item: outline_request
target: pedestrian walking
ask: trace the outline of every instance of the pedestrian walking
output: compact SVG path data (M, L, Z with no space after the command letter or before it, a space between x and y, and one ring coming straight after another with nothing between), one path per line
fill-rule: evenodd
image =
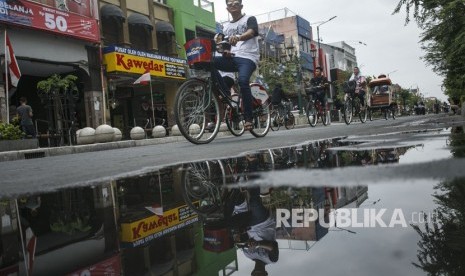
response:
M26 134L26 138L36 138L36 132L32 121L33 113L31 106L27 105L27 101L26 97L21 97L20 100L20 105L17 109L17 113L20 118L20 124L23 131Z

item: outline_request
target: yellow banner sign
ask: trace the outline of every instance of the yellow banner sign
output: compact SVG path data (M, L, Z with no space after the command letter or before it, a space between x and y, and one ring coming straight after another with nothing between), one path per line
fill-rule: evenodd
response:
M130 223L121 223L121 241L123 246L135 247L146 244L148 242L154 239L198 221L198 216L193 210L186 205L166 211L160 216L154 215L144 219Z
M149 71L152 76L179 79L185 79L186 75L185 71L186 67L186 60L149 53L116 46L111 46L104 49L104 63L106 66L106 70L108 73L115 72L123 72L137 74L143 74Z

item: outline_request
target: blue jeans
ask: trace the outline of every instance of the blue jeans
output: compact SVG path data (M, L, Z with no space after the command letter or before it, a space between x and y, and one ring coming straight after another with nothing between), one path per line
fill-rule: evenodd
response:
M22 129L22 130L26 135L27 138L30 138L27 136L32 136L32 138L36 138L36 134L35 130L34 125L21 125Z
M238 72L238 82L240 89L242 97L244 109L244 116L246 121L252 121L253 119L252 104L253 100L251 92L250 85L249 81L252 74L256 68L256 64L252 60L244 58L236 57L225 57L219 56L214 58L214 65L216 69L226 72ZM224 82L224 81L219 72L215 70L215 76L224 92L228 92L229 90Z

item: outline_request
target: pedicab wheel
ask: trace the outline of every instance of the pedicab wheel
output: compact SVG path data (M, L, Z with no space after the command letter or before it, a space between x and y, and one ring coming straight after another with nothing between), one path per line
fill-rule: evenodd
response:
M373 121L373 110L370 108L369 107L368 113L368 117L370 121Z
M353 110L351 101L349 100L344 103L344 120L347 125L351 125L350 124L352 120L353 114Z
M241 136L245 131L244 125L245 121L241 118L241 115L237 114L234 109L228 106L226 109L225 116L224 120L229 131L235 136Z
M290 112L288 112L288 113L284 120L285 128L288 129L293 129L295 126L295 119L294 115Z
M206 89L207 83L204 81L197 79L189 79L178 90L176 96L174 113L177 125L182 135L189 141L194 144L206 144L212 141L216 136L219 131L220 124L219 107L217 99L213 95L209 95Z
M385 109L384 112L384 116L385 120L388 120L389 114L389 113L388 109Z
M310 126L315 127L317 123L318 117L317 111L315 106L314 102L310 101L307 106L306 111L306 116Z
M265 137L268 132L270 128L271 120L271 114L269 106L270 105L266 102L258 106L253 109L253 129L249 132L254 136L258 138L259 137Z

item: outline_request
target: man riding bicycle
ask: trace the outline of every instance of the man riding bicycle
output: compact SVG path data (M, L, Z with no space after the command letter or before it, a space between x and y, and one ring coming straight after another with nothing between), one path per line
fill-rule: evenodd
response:
M314 98L315 99L319 100L323 107L324 112L326 110L326 106L327 98L326 93L329 86L329 82L326 77L325 78L322 74L322 67L316 67L315 69L314 76L310 81L310 87L311 85L309 92L310 96L310 100Z
M224 35L229 38L229 42L232 46L230 51L226 51L223 55L215 57L214 62L216 69L226 72L238 72L238 82L242 96L244 109L245 122L244 126L247 131L253 129L253 115L252 111L253 107L252 102L253 101L249 82L251 77L257 66L259 60L258 29L258 24L255 17L246 15L242 13L242 0L226 0L227 9L232 17L232 21L226 23L223 29ZM229 90L221 77L219 72L217 72L217 78L224 91L229 91Z
M361 107L365 109L365 101L366 87L366 83L367 85L366 79L361 73L358 67L354 67L353 69L353 73L350 78L349 81L354 81L356 82L355 95L359 97L361 103Z

